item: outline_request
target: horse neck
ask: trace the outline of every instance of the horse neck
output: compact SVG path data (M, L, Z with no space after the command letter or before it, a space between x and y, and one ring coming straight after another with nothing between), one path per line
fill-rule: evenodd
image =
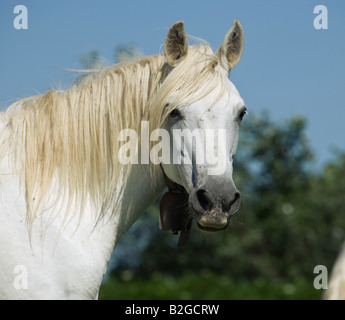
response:
M117 220L117 223L115 233L115 246L124 233L125 233L144 211L158 196L166 186L165 185L163 175L161 171L157 171L157 176L154 183L152 181L152 175L151 177L152 169L149 165L141 164L133 165L133 166L122 194L118 194L119 204L115 210L114 216Z

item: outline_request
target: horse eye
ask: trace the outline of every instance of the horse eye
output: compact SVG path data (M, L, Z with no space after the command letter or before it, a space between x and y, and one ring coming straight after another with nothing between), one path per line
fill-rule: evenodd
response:
M184 118L183 117L180 111L181 110L175 109L174 110L173 109L169 115L170 117L171 118L175 120L179 120Z
M248 112L247 113L247 108L243 108L245 109L242 109L238 117L239 121L242 121L244 117Z

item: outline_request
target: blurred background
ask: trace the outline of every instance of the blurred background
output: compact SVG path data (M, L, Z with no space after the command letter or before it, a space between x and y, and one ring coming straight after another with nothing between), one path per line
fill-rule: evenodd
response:
M147 209L120 242L114 253L100 292L100 299L321 299L324 292L313 287L315 265L325 265L330 273L345 236L345 107L344 103L345 81L345 44L343 37L345 30L345 2L325 0L285 1L263 0L165 1L143 0L130 1L32 0L0 0L0 109L4 109L18 99L52 89L66 89L83 76L66 69L93 69L146 55L162 53L165 36L170 26L178 20L184 20L191 44L204 39L216 50L236 17L240 20L245 32L245 48L241 61L231 73L231 78L246 103L249 113L241 125L239 146L234 165L234 180L242 195L242 204L228 231L221 234L207 234L194 229L186 246L176 249L177 237L158 228L159 198ZM28 8L28 29L15 30L13 22L17 14L12 12L19 3ZM321 3L328 11L328 29L315 29L314 20L318 15L313 9Z

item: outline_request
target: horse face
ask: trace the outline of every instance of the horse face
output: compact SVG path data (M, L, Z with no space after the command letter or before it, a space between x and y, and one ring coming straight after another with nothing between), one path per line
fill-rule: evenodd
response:
M240 194L235 185L232 176L233 169L232 162L237 148L239 125L246 111L244 103L234 85L227 78L227 89L222 97L216 99L218 89L191 105L181 106L172 111L167 122L167 129L172 137L170 146L172 158L171 164L163 164L164 171L171 180L185 188L189 195L189 204L195 220L200 228L207 230L221 230L227 228L231 216L240 208Z
M224 230L228 225L231 217L240 207L240 194L235 185L232 176L233 171L232 162L237 148L239 125L246 112L246 108L243 100L235 87L228 77L229 70L236 65L242 52L243 42L242 28L236 20L216 53L222 72L222 76L219 85L215 86L213 90L199 100L189 104L179 106L171 111L166 122L166 128L169 132L171 137L171 163L162 165L165 173L170 180L184 187L189 195L189 208L199 228L210 231ZM187 48L183 49L187 39L177 39L179 53L169 52L174 46L170 42L165 48L165 53L168 57L169 62L173 67L178 63L173 57L180 59L187 54ZM176 27L176 23L172 28L179 28L173 32L173 37L184 37L183 25ZM205 91L208 83L199 84L205 87ZM171 39L168 32L167 41Z

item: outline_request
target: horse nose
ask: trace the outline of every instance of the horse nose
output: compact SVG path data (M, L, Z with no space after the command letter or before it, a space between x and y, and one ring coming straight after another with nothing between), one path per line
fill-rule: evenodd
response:
M218 195L217 199L210 194L209 192L204 189L199 189L196 193L196 198L199 205L204 211L209 211L215 207L215 205L221 205L222 210L224 213L227 212L232 213L236 212L239 206L241 196L239 192L237 190L235 193L231 193L231 192L225 195L220 197Z
M224 230L229 224L231 216L236 213L240 206L240 193L235 189L228 188L225 192L219 192L220 188L214 189L206 189L200 188L191 195L191 204L194 209L196 214L194 216L198 227L205 230L211 230L213 231Z

